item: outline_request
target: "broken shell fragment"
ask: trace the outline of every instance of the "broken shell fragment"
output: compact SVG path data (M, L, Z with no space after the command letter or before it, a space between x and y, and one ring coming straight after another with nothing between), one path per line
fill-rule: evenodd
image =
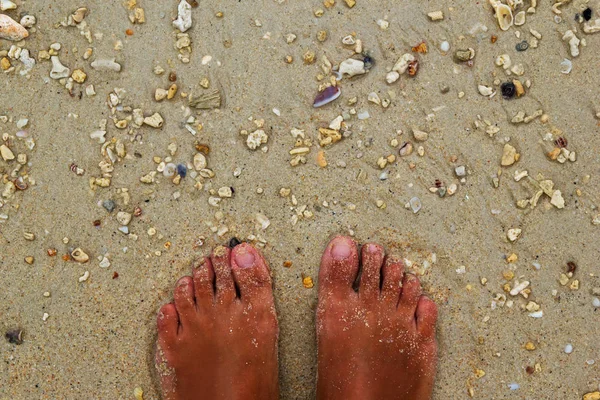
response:
M81 23L85 18L88 14L88 9L84 7L80 7L82 8L79 8L71 14L71 18L74 23L77 24Z
M359 60L350 58L344 61L340 64L338 72L343 76L346 75L349 77L352 77L358 75L365 74L366 72L365 65L364 61Z
M28 31L20 24L8 16L0 13L0 39L5 39L13 41L19 41L29 36Z
M150 126L154 128L160 128L162 127L164 123L164 119L162 117L159 113L154 113L153 115L148 117L144 118L143 123Z
M494 0L490 0L492 3L493 8L494 6L496 16L500 27L503 31L507 31L513 24L514 20L511 8L508 6Z
M58 57L59 56L52 56L51 59L52 65L52 69L50 73L50 77L57 80L60 79L69 77L70 73L70 69L64 66L60 61Z
M181 0L178 6L178 17L173 22L173 26L179 29L182 33L185 32L192 27L192 17L191 12L192 8L190 4L185 0Z
M317 95L313 103L313 108L318 108L323 106L334 101L335 100L340 97L341 93L341 89L336 86L329 86Z
M71 252L71 257L76 261L81 263L85 263L89 261L89 257L81 248L77 248Z
M410 63L414 61L415 61L415 56L409 53L406 53L400 57L392 69L392 71L396 71L397 72L401 75L405 73L409 67Z
M96 70L103 71L109 71L120 72L121 70L121 66L119 63L115 62L114 58L110 59L98 59L94 60L91 64L91 67Z
M17 8L17 6L13 1L7 0L0 0L0 10L3 11L9 10L13 10Z

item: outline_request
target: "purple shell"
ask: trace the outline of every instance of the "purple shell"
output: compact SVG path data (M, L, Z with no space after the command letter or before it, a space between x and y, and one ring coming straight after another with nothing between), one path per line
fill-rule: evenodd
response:
M336 86L329 86L317 95L314 101L313 106L316 108L323 106L331 102L340 97L341 93L341 89Z

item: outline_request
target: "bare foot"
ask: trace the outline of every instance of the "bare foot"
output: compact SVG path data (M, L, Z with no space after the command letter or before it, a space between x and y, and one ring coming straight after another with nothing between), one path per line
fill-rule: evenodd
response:
M185 276L178 281L174 293L174 303L163 305L157 316L158 334L156 365L160 378L164 400L231 399L279 399L277 349L278 325L273 299L271 281L268 268L262 255L249 244L242 243L232 250L220 246L193 271L193 277Z
M318 361L317 399L322 400L327 399L430 400L433 387L437 360L437 347L435 336L437 308L433 301L422 295L420 283L416 276L404 273L402 261L385 257L383 247L371 243L362 247L361 262L362 270L358 292L352 289L359 271L359 254L355 243L348 237L336 237L328 245L322 258L319 277L319 299L317 315Z

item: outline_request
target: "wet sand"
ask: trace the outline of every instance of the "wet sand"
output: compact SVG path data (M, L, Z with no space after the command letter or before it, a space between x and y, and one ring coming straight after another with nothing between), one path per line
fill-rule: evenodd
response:
M37 16L36 31L22 43L35 57L54 42L61 42L60 60L72 70L80 67L88 74L86 83L74 85L72 97L61 83L48 77L51 62L38 60L28 79L18 73L0 74L0 113L13 121L0 124L0 133L17 134L16 120L28 117L27 130L37 143L33 151L26 150L22 140L10 139L15 152L27 152L29 165L20 170L36 182L8 199L0 212L9 216L0 226L0 329L23 328L25 341L19 346L0 340L0 399L132 399L134 388L142 387L145 399L159 399L152 363L156 310L170 299L175 280L191 271L191 262L232 237L260 236L273 273L280 324L280 378L282 399L314 399L316 364L314 323L320 254L333 234L353 234L358 242L376 241L410 261L439 307L440 364L434 399L467 399L469 387L478 399L577 399L599 387L598 310L593 307L593 290L600 287L599 252L600 227L592 224L599 198L598 73L600 36L584 35L574 17L586 3L580 0L563 7L562 23L556 23L549 4L544 1L522 27L499 30L489 3L359 1L351 10L340 0L330 10L317 1L202 2L193 11L191 63L178 61L172 19L177 15L176 2L138 1L146 15L146 24L132 25L121 2L89 2L86 22L93 34L104 33L89 44L76 27L53 27L83 3L67 0L49 3L25 1L8 14L17 19L22 11ZM323 54L335 65L353 55L340 39L354 32L376 62L368 74L340 82L342 97L323 108L312 109ZM177 142L176 162L192 162L195 141L209 145L208 165L216 174L198 191L189 175L178 186L160 174L155 184L141 184L140 178L157 167L152 157L169 157L168 144ZM169 88L168 74L174 71L180 91L190 92L206 76L225 98L220 109L200 112L197 117L203 128L195 137L184 127L186 99L154 101L155 88ZM115 127L106 100L113 88L123 88L122 105L160 113L166 121L162 129L137 128L137 137ZM108 117L107 137L123 140L128 155L115 164L110 187L90 189L89 178L100 176L101 145L89 136ZM532 81L523 98L506 100L499 94L490 99L479 94L478 85L513 80L493 62L504 52L526 69L520 81ZM556 209L545 195L534 208L519 209L515 203L536 193L529 178L515 182L515 169L551 179L564 196L565 209ZM351 135L326 148L318 147L318 129L352 108L370 113L369 120L350 116ZM390 86L384 78L397 59L423 40L430 52L417 55L421 64L416 78L405 76ZM543 137L554 128L562 131L578 161L561 164L545 156L555 146ZM248 118L265 119L268 151L250 151L239 131L256 127ZM586 42L568 75L560 73L562 59L572 58L561 35L575 27ZM289 151L294 147L293 128L303 129L313 143L305 165L291 167ZM380 169L376 160L398 152L389 141L412 142L416 151ZM95 71L89 64L96 57L114 57L124 66L120 73ZM127 227L137 240L118 231L117 211L133 212L136 206L143 210ZM500 168L502 149L507 138L522 156L512 167ZM550 117L544 125L539 118L526 125L510 123L520 109L529 115L540 108ZM531 281L529 299L504 293L504 284L514 287L515 279ZM209 204L210 190L233 186L235 194L215 207ZM477 50L472 67L454 62L453 51L471 47ZM530 27L543 34L538 47L517 53L514 46L524 39L531 40ZM429 192L436 179L459 187L452 197ZM61 257L80 246L91 259L85 265ZM493 138L473 124L479 116L501 129ZM366 100L370 92L393 100L387 109ZM565 287L558 281L572 261L578 268ZM303 206L314 214L292 226L291 217ZM532 318L524 308L532 300L541 307L543 318ZM507 296L514 306L490 307L498 292ZM429 131L428 141L418 143L412 138L411 128ZM417 214L404 206L413 197L421 198L422 208ZM267 215L271 225L265 230L256 226L256 213ZM522 236L512 244L506 234L509 228L522 228ZM445 20L431 23L426 13L443 9ZM16 163L0 160L0 173L9 175ZM323 150L329 165L324 169L316 164L317 152ZM305 66L302 54L314 50L317 62ZM282 187L289 188L299 204L278 195ZM453 170L462 164L469 172L462 183ZM111 214L99 204L111 198L117 205ZM94 57L87 61L81 57L87 47L94 47ZM319 30L328 30L328 39L322 43L315 38ZM218 237L207 222L230 231ZM98 255L111 259L109 268L100 268ZM304 288L302 277L313 277L315 288ZM448 55L438 49L444 39L452 45ZM86 97L85 86L93 83L97 96ZM387 17L389 28L383 31L375 21ZM86 171L80 176L70 170L72 162ZM152 70L159 64L167 71L158 77ZM298 36L292 44L285 43L288 32ZM507 281L502 274L512 270L516 278ZM11 43L0 40L0 50L9 50ZM128 188L129 202L125 204L121 188ZM25 240L23 232L35 233L34 241ZM509 264L505 258L514 253L519 260ZM123 50L113 50L117 39L123 42ZM579 280L579 290L569 288L574 279ZM29 255L36 259L31 266L23 260ZM86 270L91 274L86 281L78 282ZM533 352L525 349L527 341L535 344ZM594 1L587 3L596 12L600 5ZM497 189L492 183L502 168ZM389 171L388 179L380 180L381 171ZM566 355L565 345L572 344L574 351ZM208 54L213 60L201 65Z

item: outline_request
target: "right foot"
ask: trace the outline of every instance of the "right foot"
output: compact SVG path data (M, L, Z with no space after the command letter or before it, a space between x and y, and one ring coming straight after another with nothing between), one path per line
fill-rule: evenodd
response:
M329 399L426 400L431 398L437 362L437 347L435 336L437 308L434 302L423 295L420 283L416 276L404 273L402 261L392 258L386 258L382 247L374 244L363 245L360 257L355 243L348 237L337 237L329 243L322 257L319 276L319 297L317 313L318 364L317 398L321 400ZM362 270L358 291L352 288L359 272L359 257Z

